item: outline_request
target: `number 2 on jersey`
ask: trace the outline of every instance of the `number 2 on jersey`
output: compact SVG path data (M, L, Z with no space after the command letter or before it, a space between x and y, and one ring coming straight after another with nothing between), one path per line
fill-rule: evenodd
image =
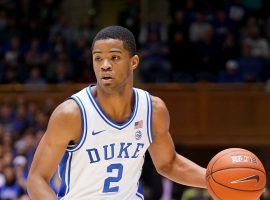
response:
M112 187L111 188L110 183L115 182L119 182L121 180L123 171L123 165L119 163L114 163L116 164L112 164L107 167L107 172L110 173L114 171L112 170L117 170L117 176L115 177L110 177L106 178L104 182L103 193L114 192L118 192L119 188L119 186L116 186Z

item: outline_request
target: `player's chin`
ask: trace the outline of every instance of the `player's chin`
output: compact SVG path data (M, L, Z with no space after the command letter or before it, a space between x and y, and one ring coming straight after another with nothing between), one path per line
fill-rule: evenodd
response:
M103 90L109 93L110 93L116 89L114 88L117 88L116 84L117 86L117 84L115 80L104 80L100 79L99 82L99 84Z

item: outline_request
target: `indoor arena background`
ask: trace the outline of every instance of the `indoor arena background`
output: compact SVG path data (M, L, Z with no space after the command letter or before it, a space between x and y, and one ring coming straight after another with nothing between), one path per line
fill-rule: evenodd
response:
M270 51L269 47L270 37L270 0L154 0L2 0L0 6L0 200L27 200L26 183L28 171L37 145L46 128L49 117L55 107L69 96L95 80L91 64L90 48L93 37L104 26L117 24L128 28L135 34L141 63L135 74L135 86L148 90L154 95L160 96L167 104L171 117L171 133L179 153L205 167L213 156L221 150L231 147L245 148L254 152L262 161L268 173L270 166ZM205 191L172 183L158 175L147 154L142 177L142 183L146 200L195 200L210 199ZM56 175L50 185L57 191L59 181ZM264 200L270 199L269 185L262 198Z

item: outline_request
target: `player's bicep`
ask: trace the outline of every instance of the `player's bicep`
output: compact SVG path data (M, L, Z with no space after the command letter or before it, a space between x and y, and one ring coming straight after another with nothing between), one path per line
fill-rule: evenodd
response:
M39 144L35 154L33 162L31 168L30 174L40 176L49 181L49 180L55 171L57 166L61 159L64 153L69 142L76 140L79 135L81 127L80 118L80 112L76 104L73 100L68 100L70 101L65 102L58 107L56 109L51 116L49 122L47 129Z
M164 103L161 99L154 97L152 97L153 107L153 117L152 121L153 129L153 135L154 133L153 142L149 148L149 152L156 168L159 170L166 167L171 164L175 157L175 150L173 142L171 137L169 131L170 122L169 113Z

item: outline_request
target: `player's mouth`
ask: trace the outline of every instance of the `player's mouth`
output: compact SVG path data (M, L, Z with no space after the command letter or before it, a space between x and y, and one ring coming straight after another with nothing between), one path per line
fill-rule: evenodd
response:
M110 83L113 79L113 77L109 75L106 75L102 76L101 80L105 83Z

